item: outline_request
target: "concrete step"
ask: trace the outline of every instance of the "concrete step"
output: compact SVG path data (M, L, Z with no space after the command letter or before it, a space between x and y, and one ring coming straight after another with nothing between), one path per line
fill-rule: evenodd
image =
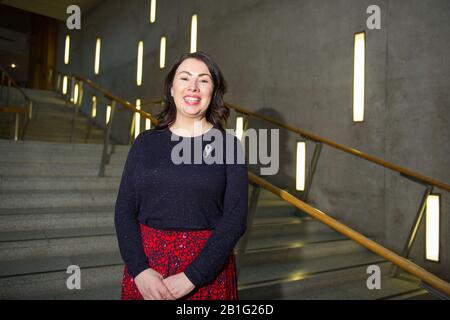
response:
M331 273L341 270L348 270L355 267L368 266L374 264L379 264L386 261L384 259L374 254L366 251L358 252L340 254L334 254L329 256L312 259L304 259L293 261L278 261L262 265L253 265L241 269L239 273L239 279L243 289L253 289L259 287L257 291L262 291L259 285L277 284L281 284L306 278L313 278L313 276L320 274L326 274L330 275L326 279L327 284L331 283L335 276ZM356 276L355 272L350 272L350 275Z
M371 260L366 258L361 259L362 255L354 255L342 255L341 259L347 259L347 264L331 264L328 262L334 258L330 257L326 259L316 259L309 262L309 267L305 267L305 264L299 264L296 269L290 270L289 276L276 279L269 279L249 284L243 283L240 279L238 288L240 299L258 300L273 299L340 299L341 292L333 288L350 283L357 288L364 286L365 290L361 290L358 294L347 295L347 299L362 299L365 294L370 296L371 291L367 289L366 283L369 276L367 272L367 267L374 264L380 267L382 277L385 278L389 277L389 273L390 263L376 259ZM248 269L243 268L239 279L244 278L244 274ZM391 292L382 291L385 298L389 297ZM322 264L322 267L317 267L318 264ZM366 296L367 300L372 297Z
M260 199L258 203L256 210L256 214L255 218L263 218L261 219L288 217L304 217L305 215L304 213L295 207L286 202L282 200L270 200Z
M72 142L70 142L69 137L26 137L27 140L40 141L52 142L59 143L75 143L98 144L103 143L103 140L99 139L89 139L85 142L85 138L80 137L76 137L72 139Z
M18 231L56 229L73 228L108 227L114 227L114 205L109 206L82 206L70 207L66 206L62 207L23 208L5 209L0 209L0 232L11 231Z
M242 266L248 267L255 266L261 267L267 265L276 264L277 262L290 263L300 262L310 259L315 259L338 254L347 254L367 251L363 247L351 240L343 238L340 234L330 233L320 234L302 235L280 238L267 238L266 242L257 240L250 239L245 255L241 258Z
M53 190L49 191L35 191L31 192L23 191L3 191L0 201L0 209L15 208L40 208L44 207L83 206L110 206L114 205L117 198L117 191L115 190L78 191L68 190L57 191Z
M93 227L89 228L77 228L49 229L18 231L0 232L0 265L9 261L25 259L41 259L59 256L68 256L91 253L113 252L118 250L117 238L114 227ZM6 275L1 273L6 271L1 270L0 275Z
M50 163L67 163L90 164L100 163L102 155L102 149L95 152L80 153L70 152L48 153L41 153L26 151L21 152L7 151L1 153L0 163L5 162L19 162L25 165L32 163L43 163L41 162ZM119 154L112 154L110 162L117 164L125 163L127 157L126 153L123 152Z
M25 191L29 192L36 191L49 191L53 190L66 191L85 191L89 190L93 191L102 190L118 190L120 182L120 177L60 177L56 176L50 177L23 176L19 177L5 176L0 176L0 194L5 191Z
M296 235L318 233L332 231L331 228L315 219L308 217L298 218L300 217L291 217L268 219L256 217L252 226L251 233L251 238L255 239L273 237L282 237L288 235Z
M414 294L415 295L422 293L424 290L419 287L419 281L415 280L406 280L403 278L396 278L386 275L381 278L381 289L377 289L369 290L366 283L366 278L346 282L333 285L332 289L330 288L321 288L292 293L289 295L289 299L308 300L384 300L402 296Z
M26 150L28 152L32 151L45 153L48 152L72 152L76 153L85 152L91 152L89 151L98 152L103 150L103 143L101 144L69 143L59 143L43 141L34 141L28 140L18 141L14 141L7 139L0 139L0 152L2 153L5 151L14 151L18 152ZM116 153L127 152L129 151L130 147L129 145L116 145L115 150Z
M63 176L67 177L72 176L98 176L100 164L99 163L87 164L65 163L56 163L58 162L48 163L42 162L38 163L34 162L30 163L25 166L20 163L12 162L3 162L0 168L0 176ZM122 174L124 165L112 163L112 164L106 166L105 173L106 176L120 177Z
M115 295L108 298L113 299L119 299L123 274L123 263L118 252L103 252L105 253L86 254L71 256L55 257L43 259L35 259L17 260L2 264L0 270L4 271L0 279L0 299L56 299L75 295L93 291L106 286L118 288L111 293ZM66 281L72 275L67 273L67 268L71 265L76 265L80 267L81 271L81 290L75 291L67 289Z

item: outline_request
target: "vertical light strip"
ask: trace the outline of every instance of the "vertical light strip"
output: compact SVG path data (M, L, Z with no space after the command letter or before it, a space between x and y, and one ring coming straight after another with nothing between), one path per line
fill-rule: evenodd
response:
M151 129L151 123L150 119L146 118L145 125L145 130L147 130Z
M156 0L151 0L150 7L150 23L154 23L156 18Z
M110 119L111 111L111 107L112 106L108 105L106 111L106 124L108 124Z
M354 68L353 91L353 122L360 122L364 120L364 116L365 76L365 32L355 34L354 39Z
M166 37L161 37L160 44L160 67L162 70L165 66L166 47Z
M191 22L191 38L190 53L193 53L197 51L197 16L195 13L192 17Z
M243 117L237 117L236 120L236 127L235 131L236 135L237 138L242 141L243 133L244 130L243 126L244 120L243 122Z
M99 74L100 56L101 44L101 39L99 38L97 38L96 42L95 59L94 70L94 74L97 75Z
M142 76L143 58L143 41L139 41L138 47L137 64L137 86L141 86L142 82Z
M297 150L296 171L296 190L300 191L304 191L305 187L305 179L306 157L306 143L304 142L297 142Z
M92 106L91 117L94 118L96 117L96 111L97 101L96 96L92 96Z
M439 205L440 203L439 195L432 195L430 194L427 199L426 210L426 259L432 261L439 262L440 230L440 209Z
M70 37L68 34L65 39L65 47L64 62L65 64L69 64L69 59L70 43Z
M74 92L73 103L76 104L78 103L79 93L79 86L77 82L74 87Z
M136 112L135 115L135 138L139 135L140 131L140 113ZM141 101L142 100L138 99L136 101L136 109L140 110L141 108Z
M62 91L63 95L67 94L67 83L68 79L67 76L64 76L63 79L63 84Z

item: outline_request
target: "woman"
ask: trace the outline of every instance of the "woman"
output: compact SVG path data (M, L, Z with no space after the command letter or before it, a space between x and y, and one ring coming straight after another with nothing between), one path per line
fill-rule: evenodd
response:
M135 140L129 152L122 176L115 209L115 223L120 251L125 264L122 286L122 299L211 299L230 300L237 299L237 282L235 260L233 249L247 227L248 185L247 166L239 140L223 129L230 112L223 102L226 85L221 72L215 62L206 53L183 54L169 72L165 81L165 108L157 117L159 122L156 128L142 132ZM198 162L199 155L202 161Z

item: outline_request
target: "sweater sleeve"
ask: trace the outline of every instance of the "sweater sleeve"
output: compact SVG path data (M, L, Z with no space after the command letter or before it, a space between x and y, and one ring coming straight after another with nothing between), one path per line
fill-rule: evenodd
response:
M223 216L219 221L199 254L185 270L185 274L192 283L196 286L202 286L215 278L224 265L227 259L240 237L244 234L247 227L248 195L248 170L241 144L237 138L233 136L234 142L234 164L226 163L226 183L223 206ZM244 160L240 163L236 161L236 157Z
M140 227L137 219L138 211L138 199L135 186L135 176L139 161L141 134L136 138L129 151L122 175L115 207L115 227L121 256L127 266L129 274L134 278L144 270L149 268L147 258L144 252L141 240Z

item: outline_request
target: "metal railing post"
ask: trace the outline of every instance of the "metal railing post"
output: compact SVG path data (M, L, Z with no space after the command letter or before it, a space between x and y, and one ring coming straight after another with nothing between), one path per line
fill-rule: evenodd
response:
M17 141L18 141L19 133L19 115L20 117L19 113L15 113L15 123L14 136L14 140Z
M402 250L401 254L404 258L408 258L419 228L423 219L424 214L426 206L427 198L432 193L433 187L428 185L424 193L418 210L413 224L409 232L407 240ZM392 264L390 272L394 277L398 275L398 267Z
M108 123L107 124L104 133L104 143L102 157L99 172L99 177L101 177L105 176L105 169L107 163L108 165L110 156L108 152L108 151L110 140L110 135L112 130L112 126L115 112L116 102L113 100L111 104L111 111Z

